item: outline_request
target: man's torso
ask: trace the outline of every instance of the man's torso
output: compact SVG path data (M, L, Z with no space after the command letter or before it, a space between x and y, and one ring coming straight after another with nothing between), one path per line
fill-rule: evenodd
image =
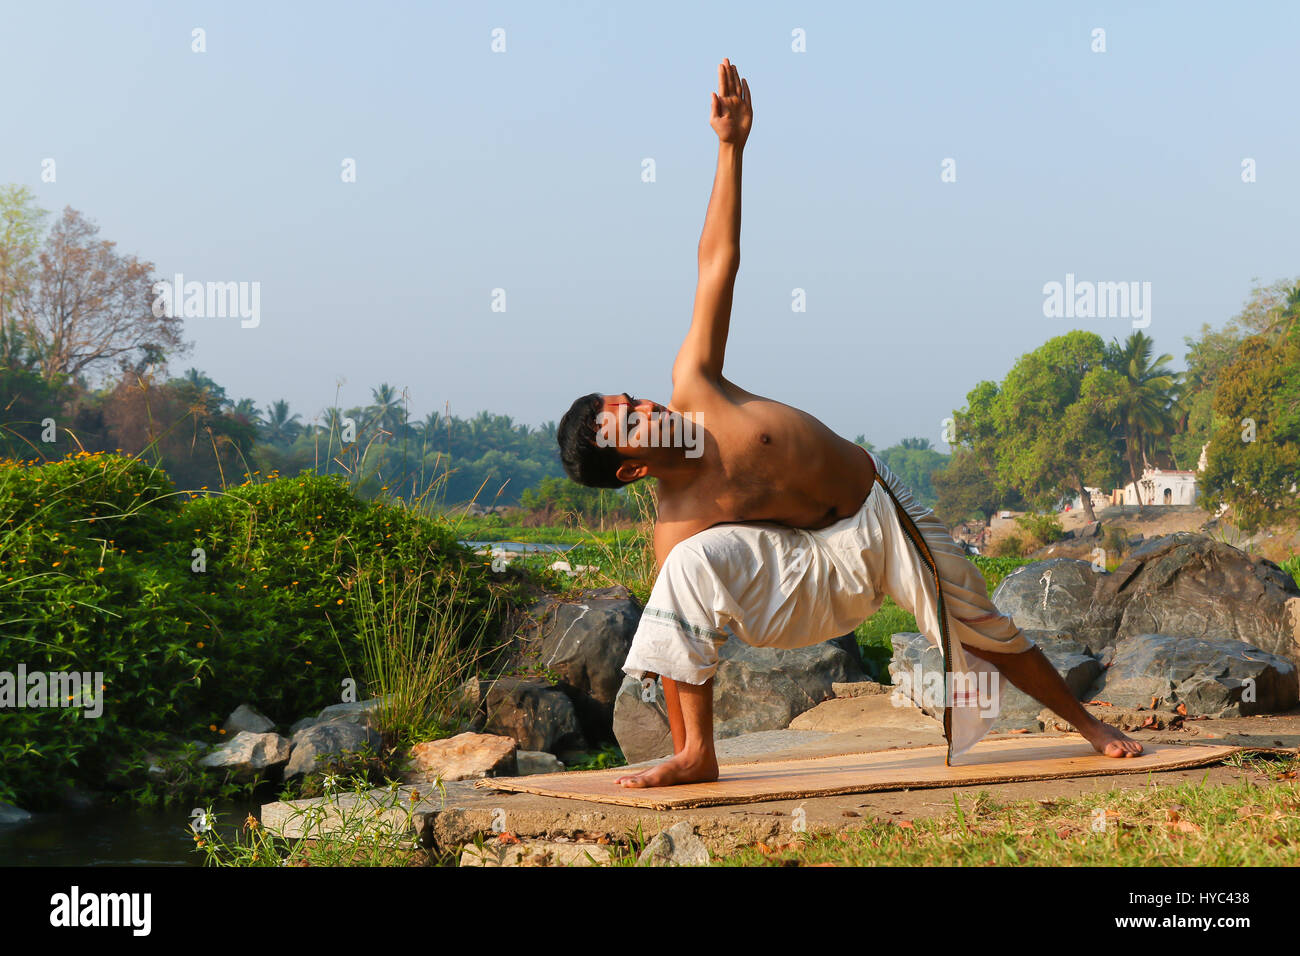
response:
M697 433L702 436L701 466L689 484L669 485L660 480L654 550L660 565L674 544L718 523L766 521L807 529L822 529L858 511L871 490L876 466L865 449L838 436L816 418L796 408L750 393L723 378L717 383L693 379L684 387L675 388L670 407L697 421Z

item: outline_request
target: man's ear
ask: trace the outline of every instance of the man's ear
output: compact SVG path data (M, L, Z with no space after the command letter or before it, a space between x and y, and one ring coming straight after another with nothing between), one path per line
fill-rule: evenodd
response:
M626 483L634 481L646 476L649 470L647 462L636 459L627 459L616 469L616 476Z

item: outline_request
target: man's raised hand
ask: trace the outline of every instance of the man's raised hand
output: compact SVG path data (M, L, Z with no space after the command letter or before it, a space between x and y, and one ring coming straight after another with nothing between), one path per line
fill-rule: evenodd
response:
M718 66L718 91L712 95L710 124L719 137L720 142L733 144L743 148L749 134L753 116L750 92L747 82L739 76L737 69L727 58Z

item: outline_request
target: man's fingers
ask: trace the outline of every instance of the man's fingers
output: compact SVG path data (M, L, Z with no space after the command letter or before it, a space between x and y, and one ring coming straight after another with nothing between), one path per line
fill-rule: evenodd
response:
M727 95L727 86L729 81L729 77L726 69L725 62L718 65L718 88L717 95L720 97Z
M751 102L751 96L747 81L747 79L742 79L741 83L744 101L749 105Z
M736 96L740 96L741 90L740 80L738 70L734 64L730 65L731 81L731 86L732 94Z
M711 96L711 118L716 119L721 117L721 104L718 94L714 93Z

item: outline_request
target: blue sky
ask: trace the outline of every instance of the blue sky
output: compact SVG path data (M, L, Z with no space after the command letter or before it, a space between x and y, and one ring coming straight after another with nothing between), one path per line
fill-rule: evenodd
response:
M706 119L718 61L729 55L752 86L756 120L745 156L743 250L724 373L744 388L804 408L850 439L860 432L882 447L913 433L940 442L940 423L980 379L1001 379L1018 355L1073 327L1124 338L1128 320L1045 318L1043 284L1066 279L1151 282L1151 336L1181 361L1184 336L1236 314L1253 282L1300 276L1293 223L1300 221L1300 127L1293 121L1300 6L1287 3L720 4L128 3L7 3L0 25L0 65L7 92L0 146L0 182L27 183L52 213L70 205L94 219L120 249L153 261L162 277L261 283L261 324L243 329L237 319L188 319L184 333L196 346L172 371L194 366L261 406L283 397L308 420L329 404L362 404L381 380L408 389L413 417L446 408L465 417L485 408L532 425L558 418L579 393L622 391L668 401L672 360L690 321L697 244L713 174L717 143ZM805 289L807 312L791 312L792 289ZM356 159L356 183L341 182L343 159ZM1242 183L1242 159L1255 160L1257 182ZM191 52L193 28L205 30L206 53ZM944 159L956 160L956 182L940 181ZM493 29L505 29L505 53L491 52ZM42 161L56 160L56 182L41 181ZM792 30L806 31L806 53L792 51ZM491 311L495 288L506 290L506 312ZM1092 52L1094 28L1105 29L1105 53ZM642 182L643 159L655 160L655 182Z

